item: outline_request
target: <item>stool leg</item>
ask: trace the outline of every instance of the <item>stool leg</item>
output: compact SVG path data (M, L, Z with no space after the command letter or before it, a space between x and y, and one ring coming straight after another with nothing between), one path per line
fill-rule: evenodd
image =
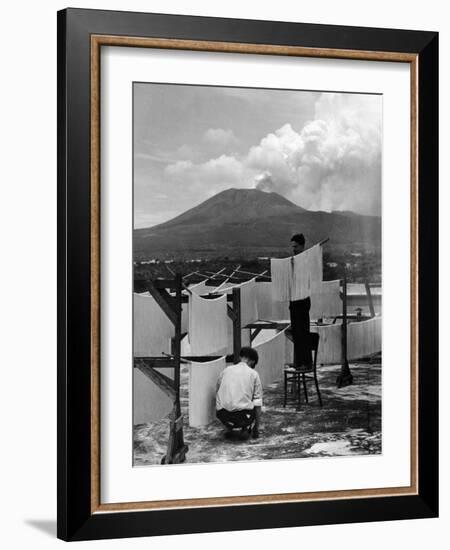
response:
M306 383L305 376L306 375L302 374L302 379L303 387L305 395L305 399L306 403L310 402L308 400L307 388Z
M323 405L319 388L317 377L316 373L314 373L314 379L317 392L320 406L321 408Z
M284 373L284 401L283 405L284 409L286 407L287 399L287 373Z
M301 406L301 399L300 380L300 375L297 373L295 376L295 380L297 391L297 410L300 410Z

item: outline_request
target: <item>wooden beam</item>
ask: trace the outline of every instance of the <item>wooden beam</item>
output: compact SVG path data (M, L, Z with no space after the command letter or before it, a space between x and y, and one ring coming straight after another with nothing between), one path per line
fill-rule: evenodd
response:
M234 362L237 363L239 362L239 356L241 348L241 299L240 288L235 288L232 290L234 318L233 321L233 350Z
M175 368L175 362L173 358L167 357L169 358L159 357L134 357L134 367L137 368L140 364L144 364L146 366L153 368Z
M208 276L207 281L208 281L217 277L226 278L229 276L223 273L223 272L227 268L223 268L223 269L217 272L205 271L205 272Z
M229 318L234 322L235 318L235 313L233 309L230 305L227 304L227 313Z
M192 276L198 274L198 271L193 271L195 272L192 272L188 274L183 276L183 280L184 280L191 277Z
M258 327L258 328L251 332L250 337L250 341L253 342L254 340L261 331L262 329L262 327Z
M353 384L353 377L349 365L347 355L347 281L345 268L344 266L343 289L342 296L343 306L341 336L342 357L341 362L341 371L336 380L336 384L338 388L344 387Z
M239 278L235 276L228 276L226 280L218 286L217 281L209 280L205 281L205 285L207 286L216 288L220 290L220 287L229 282L238 284L243 283L248 281L248 279L244 277L240 278Z
M270 277L265 275L267 272L267 270L265 270L261 273L259 273L259 274L246 271L240 269L239 268L238 273L242 273L247 275L251 275L253 278L258 277L263 277L261 278L267 277L265 278L270 279Z
M175 405L172 411L171 416L169 435L166 455L161 459L161 464L170 464L181 463L185 461L185 457L188 450L188 446L184 444L183 427L183 417L177 410L177 406Z
M170 378L148 366L142 362L135 365L141 372L151 380L163 391L172 399L175 399L176 394L173 382Z
M368 320L372 318L371 316L365 316L361 315L359 318L357 315L347 315L346 317L347 321L350 320L357 320L361 321ZM339 316L335 316L332 323L330 324L335 324L337 319L343 319L343 315L337 315Z
M213 279L217 276L221 276L224 277L224 275L221 275L226 268L225 267L223 268L217 272L213 272L207 271L205 272L207 277L204 282L206 283L207 282L211 279Z
M236 269L231 273L230 277L226 279L218 286L216 290L218 290L228 282L235 274L239 269L241 266L242 265L238 265Z
M365 287L368 299L370 313L372 318L375 317L375 311L373 302L372 297L370 286L368 281L366 279L365 283Z
M282 330L291 324L289 322L267 321L258 321L251 323L247 324L244 328L251 329L259 329L263 330L267 329L276 330Z
M167 289L174 290L176 289L176 285L174 279L153 279L152 282L156 289Z
M258 330L267 329L276 329L279 327L280 323L274 322L269 322L261 323L253 322L255 323L251 323L247 324L244 328L251 329L260 329Z
M206 362L213 361L218 359L222 356L217 355L217 356L212 355L210 356L183 356L181 357L182 361L186 363L193 362Z
M166 290L155 285L154 281L148 280L147 283L147 288L149 292L167 316L175 326L177 322L177 315L175 309L174 299L168 294Z
M175 290L176 294L174 303L175 323L175 334L173 350L174 358L176 365L174 375L174 383L176 394L175 406L177 415L177 417L181 415L180 394L180 378L181 364L180 360L181 356L181 334L182 312L182 306L181 302L182 292L182 278L180 274L177 274L174 281L175 283Z

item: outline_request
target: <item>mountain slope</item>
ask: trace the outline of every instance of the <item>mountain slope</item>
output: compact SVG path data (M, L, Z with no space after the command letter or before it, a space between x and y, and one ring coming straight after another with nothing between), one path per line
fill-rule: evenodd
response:
M268 193L254 189L229 189L214 196L193 208L165 223L149 228L135 230L133 247L135 259L169 252L208 250L210 254L216 251L218 255L223 255L225 251L237 252L250 249L286 248L293 233L303 232L309 245L329 236L331 244L359 243L375 246L381 243L381 217L363 216L350 212L316 212L305 210L276 193Z
M168 221L152 228L154 230L182 225L196 225L203 224L216 226L231 223L235 223L245 219L260 219L262 213L267 217L279 217L307 211L291 202L277 193L268 193L253 189L236 189L232 188L221 192L208 199L199 205Z

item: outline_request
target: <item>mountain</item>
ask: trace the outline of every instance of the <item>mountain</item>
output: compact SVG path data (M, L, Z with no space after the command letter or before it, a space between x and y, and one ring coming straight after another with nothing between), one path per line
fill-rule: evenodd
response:
M346 211L332 212L308 211L276 193L269 193L254 189L236 189L232 188L221 192L182 214L166 222L153 227L134 230L134 258L141 258L169 252L207 251L219 255L251 249L263 250L277 248L288 249L290 237L299 231L305 234L308 246L322 239L330 237L330 244L363 244L371 247L381 245L381 217L365 216Z

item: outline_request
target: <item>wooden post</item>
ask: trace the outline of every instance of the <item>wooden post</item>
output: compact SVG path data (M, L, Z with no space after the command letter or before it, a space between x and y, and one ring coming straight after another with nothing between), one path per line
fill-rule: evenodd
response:
M235 288L232 290L233 304L233 353L234 363L239 363L239 356L241 348L241 303L240 288Z
M172 350L175 365L174 374L174 383L175 395L174 406L171 415L167 452L160 463L164 464L180 463L184 462L188 448L184 443L183 426L183 417L181 413L180 394L181 344L182 301L182 295L183 283L181 274L175 274L175 300L172 301L175 315L174 323L175 331Z
M341 371L337 378L336 383L338 388L353 384L353 377L350 370L347 357L347 282L345 266L344 265L343 286L342 298L343 306L341 341L342 356L341 363Z
M175 406L176 404L177 417L181 414L180 399L180 374L181 364L180 360L181 356L181 326L182 306L181 302L182 288L182 282L181 275L177 274L175 277L176 290L175 288L175 306L176 320L175 325L174 346L173 353L175 361L175 367L174 380L176 395Z
M375 317L375 311L369 283L367 279L365 281L365 287L368 299L369 308L371 317Z

